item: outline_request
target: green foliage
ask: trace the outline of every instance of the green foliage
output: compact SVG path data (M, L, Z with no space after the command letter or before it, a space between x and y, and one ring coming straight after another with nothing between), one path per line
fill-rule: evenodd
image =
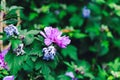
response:
M120 0L77 0L73 1L73 0L66 1L61 0L57 1L49 0L24 0L21 2L18 0L7 0L7 2L4 1L6 0L1 0L0 9L0 10L5 12L4 17L2 22L3 22L7 25L12 24L16 25L19 21L18 16L21 20L20 23L17 27L20 34L17 36L11 36L9 39L4 32L2 34L0 31L0 36L3 35L3 36L0 40L4 40L4 44L11 43L10 51L6 54L5 58L5 62L8 64L9 70L0 69L0 80L4 77L10 75L14 75L16 80L25 80L23 79L30 80L71 80L71 77L66 75L65 76L66 72L71 72L74 74L74 78L78 78L80 80L119 80L120 78L120 38L119 40L120 34L120 24L119 26L120 20ZM62 31L62 33L70 37L71 41L70 46L69 44L66 48L62 49L57 46L54 47L57 49L56 55L54 60L50 60L50 61L43 60L43 56L42 49L47 46L45 46L44 41L44 37L40 35L39 31L43 31L46 26L49 26L56 27ZM23 43L24 45L23 49L25 52L25 54L17 56L15 52L14 53L14 49L18 48L19 43L20 44ZM84 6L90 10L90 14L88 18L83 15L83 10ZM19 17L17 13L15 12L19 10L20 14ZM22 40L21 36L23 36Z
M78 59L77 55L77 51L76 47L75 47L71 45L69 46L65 49L62 49L62 53L64 57L65 55L65 57L69 56L71 59L76 60Z

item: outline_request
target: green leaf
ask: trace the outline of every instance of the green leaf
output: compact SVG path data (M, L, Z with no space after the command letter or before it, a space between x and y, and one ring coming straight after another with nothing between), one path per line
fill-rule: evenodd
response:
M29 34L35 35L39 33L41 31L35 30L31 30L26 33Z
M24 39L25 45L30 45L34 40L34 35L30 34L26 35Z
M77 11L77 7L73 5L69 5L67 9L69 13L75 13Z
M34 65L33 61L29 58L24 62L23 67L23 69L30 72L33 71Z
M78 38L83 38L87 37L87 35L83 33L73 33L73 37L77 38L80 39Z
M74 14L69 20L69 21L72 27L73 25L74 27L77 26L81 26L83 24L83 20L84 19L80 18L81 17L76 14Z
M49 75L50 76L45 77L45 80L55 80L53 76Z
M71 45L70 44L67 48L63 49L62 48L62 53L64 57L68 56L73 59L76 60L78 59L77 54L77 48L75 46Z
M35 69L38 70L42 67L42 62L41 61L37 61L35 64Z
M98 55L102 56L108 53L109 49L109 42L106 40L105 40L101 42L100 54Z
M11 43L13 51L14 49L18 48L19 44L23 43L18 39L13 39L10 41Z
M41 57L43 54L42 55L41 43L40 42L35 40L32 44L31 43L32 48L28 53L28 54L33 56L37 56Z
M42 63L41 71L43 75L47 77L49 74L51 72L49 67L44 63Z
M22 63L25 61L26 57L25 59L26 56L16 56L16 54L12 53L7 53L5 57L5 61L7 62L8 68L9 68L11 73L13 74L17 74L18 72L18 70L19 72L22 67Z
M71 78L65 75L59 75L58 78L58 80L71 80Z
M30 21L34 19L38 16L38 13L30 13L29 18Z

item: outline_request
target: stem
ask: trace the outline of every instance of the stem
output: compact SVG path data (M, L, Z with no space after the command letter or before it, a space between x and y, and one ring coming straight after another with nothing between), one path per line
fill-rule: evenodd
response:
M18 19L17 17L18 22L16 26L19 26L21 22L20 15L20 10L17 10L16 12Z
M3 29L4 25L2 21L3 21L4 12L2 10L0 13L0 22L1 20L0 25L0 33L3 33ZM0 40L0 51L3 51L3 40ZM1 38L4 36L0 35L0 39Z

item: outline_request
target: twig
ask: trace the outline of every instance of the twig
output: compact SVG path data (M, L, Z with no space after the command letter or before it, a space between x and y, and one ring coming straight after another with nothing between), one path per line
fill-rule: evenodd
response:
M3 22L0 22L0 33L3 33L3 29L4 25ZM0 21L3 21L4 12L2 10L0 13ZM3 51L3 40L0 40L0 51ZM0 35L0 39L1 38L4 36Z
M21 22L20 15L20 10L17 10L16 13L18 17L18 19L17 17L18 22L16 26L19 26L22 21Z

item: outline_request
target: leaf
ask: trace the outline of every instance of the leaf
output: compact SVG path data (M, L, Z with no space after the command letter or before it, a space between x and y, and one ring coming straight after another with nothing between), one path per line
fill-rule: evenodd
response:
M41 71L44 76L48 76L50 72L51 72L49 67L44 63L42 63Z
M39 33L41 31L35 30L31 30L26 33L29 34L35 35Z
M19 72L22 67L23 60L24 62L25 60L25 56L16 56L15 54L11 53L7 53L5 57L5 61L7 62L8 68L9 68L11 73L13 74L17 74L18 72L18 70Z
M73 5L69 5L67 9L69 13L75 13L77 11L77 7Z
M81 18L79 18L81 17L76 14L74 14L69 20L69 21L72 27L73 26L81 26L83 23L83 19Z
M53 76L49 75L50 76L45 77L45 80L55 80Z
M18 48L19 44L23 43L18 39L13 39L10 41L12 45L12 49L14 50L14 49Z
M24 41L26 45L30 45L34 40L34 36L30 34L29 34L25 36Z
M33 56L37 56L41 57L43 54L42 55L41 43L40 42L35 40L32 44L31 43L32 48L28 53L28 54Z
M68 48L62 49L62 53L64 57L68 56L72 59L77 60L78 59L77 54L77 48L75 46L71 45L70 46L66 47Z
M80 39L78 38L83 38L87 37L87 35L83 33L73 33L73 37L77 38Z
M85 73L84 75L85 77L89 77L90 79L94 79L94 75L93 77L92 73Z
M23 67L23 69L30 72L33 71L34 65L33 61L29 58L24 62Z
M24 41L26 45L29 45L33 43L31 42L33 42L35 37L33 36L39 33L39 31L37 30L31 30L27 32L25 29L23 34L21 30L20 33L21 31L21 35L22 33L25 37L23 41Z
M65 75L59 75L58 78L58 80L71 80L71 78Z
M100 53L99 55L102 56L108 53L109 49L109 42L106 40L105 40L101 42Z
M32 12L31 14L30 12L29 19L30 21L36 18L38 15L37 13Z
M42 62L41 61L37 61L36 63L35 61L35 69L38 70L42 67Z

